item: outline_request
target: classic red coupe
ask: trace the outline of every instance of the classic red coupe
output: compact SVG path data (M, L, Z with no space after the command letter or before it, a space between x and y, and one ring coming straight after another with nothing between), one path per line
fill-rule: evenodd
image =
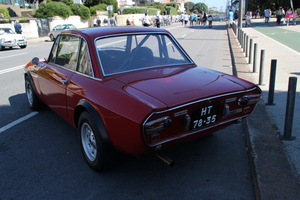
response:
M54 42L48 58L43 60L34 57L25 67L25 86L27 98L30 108L34 110L40 110L46 105L78 130L80 137L83 154L88 164L95 170L99 171L111 168L116 164L119 152L136 155L155 153L171 164L173 164L167 157L160 153L160 150L168 146L202 137L247 117L254 109L260 98L261 89L254 84L231 75L197 66L171 34L166 30L154 28L134 27L102 27L66 31L60 34Z

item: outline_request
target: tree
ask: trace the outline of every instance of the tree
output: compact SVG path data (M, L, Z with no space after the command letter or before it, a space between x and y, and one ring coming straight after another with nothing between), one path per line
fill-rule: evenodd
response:
M77 15L81 17L81 19L86 20L90 18L90 9L83 5L78 3L75 3L71 5L71 9L74 15Z
M206 5L203 3L197 3L193 6L192 11L194 13L207 13L208 12L208 8L207 5Z
M186 2L185 4L184 2L184 7L187 12L193 12L193 8L195 4L192 2Z
M73 14L70 7L65 4L61 2L50 2L48 3L41 3L39 6L39 7L34 15L34 17L40 18L44 18L58 16L65 18L67 18Z
M85 6L90 7L100 4L113 5L114 12L117 12L118 8L118 2L115 0L86 0L84 4Z

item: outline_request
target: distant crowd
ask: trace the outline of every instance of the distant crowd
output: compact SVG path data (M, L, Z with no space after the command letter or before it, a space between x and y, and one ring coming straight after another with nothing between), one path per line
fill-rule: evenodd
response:
M296 25L297 23L297 17L299 17L297 10L292 10L292 8L289 8L286 12L283 7L280 6L278 9L273 11L269 8L266 9L262 12L261 12L257 10L255 12L249 11L248 10L245 14L245 19L246 21L245 26L251 26L251 19L255 18L263 18L265 23L269 23L269 21L272 16L276 17L276 22L278 26L282 23L288 25L286 26L292 25ZM228 15L228 26L232 25L231 24L231 23L236 22L237 24L238 14L238 10L236 10L234 14L232 10L229 10Z

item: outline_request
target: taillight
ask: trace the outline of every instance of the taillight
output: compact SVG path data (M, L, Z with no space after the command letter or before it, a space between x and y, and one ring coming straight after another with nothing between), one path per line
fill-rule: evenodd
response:
M260 94L248 94L250 95L245 95L239 98L238 100L238 104L242 106L248 105L250 104L257 103L259 100L261 96Z
M164 117L163 117L146 123L144 127L145 132L147 135L150 134L160 131L167 128L171 127L173 122L172 123L172 119L168 116Z

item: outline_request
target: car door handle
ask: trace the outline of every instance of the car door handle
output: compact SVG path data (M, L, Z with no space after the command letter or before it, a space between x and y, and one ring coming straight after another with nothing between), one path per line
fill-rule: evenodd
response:
M65 85L67 85L68 84L68 80L61 79L61 82Z

